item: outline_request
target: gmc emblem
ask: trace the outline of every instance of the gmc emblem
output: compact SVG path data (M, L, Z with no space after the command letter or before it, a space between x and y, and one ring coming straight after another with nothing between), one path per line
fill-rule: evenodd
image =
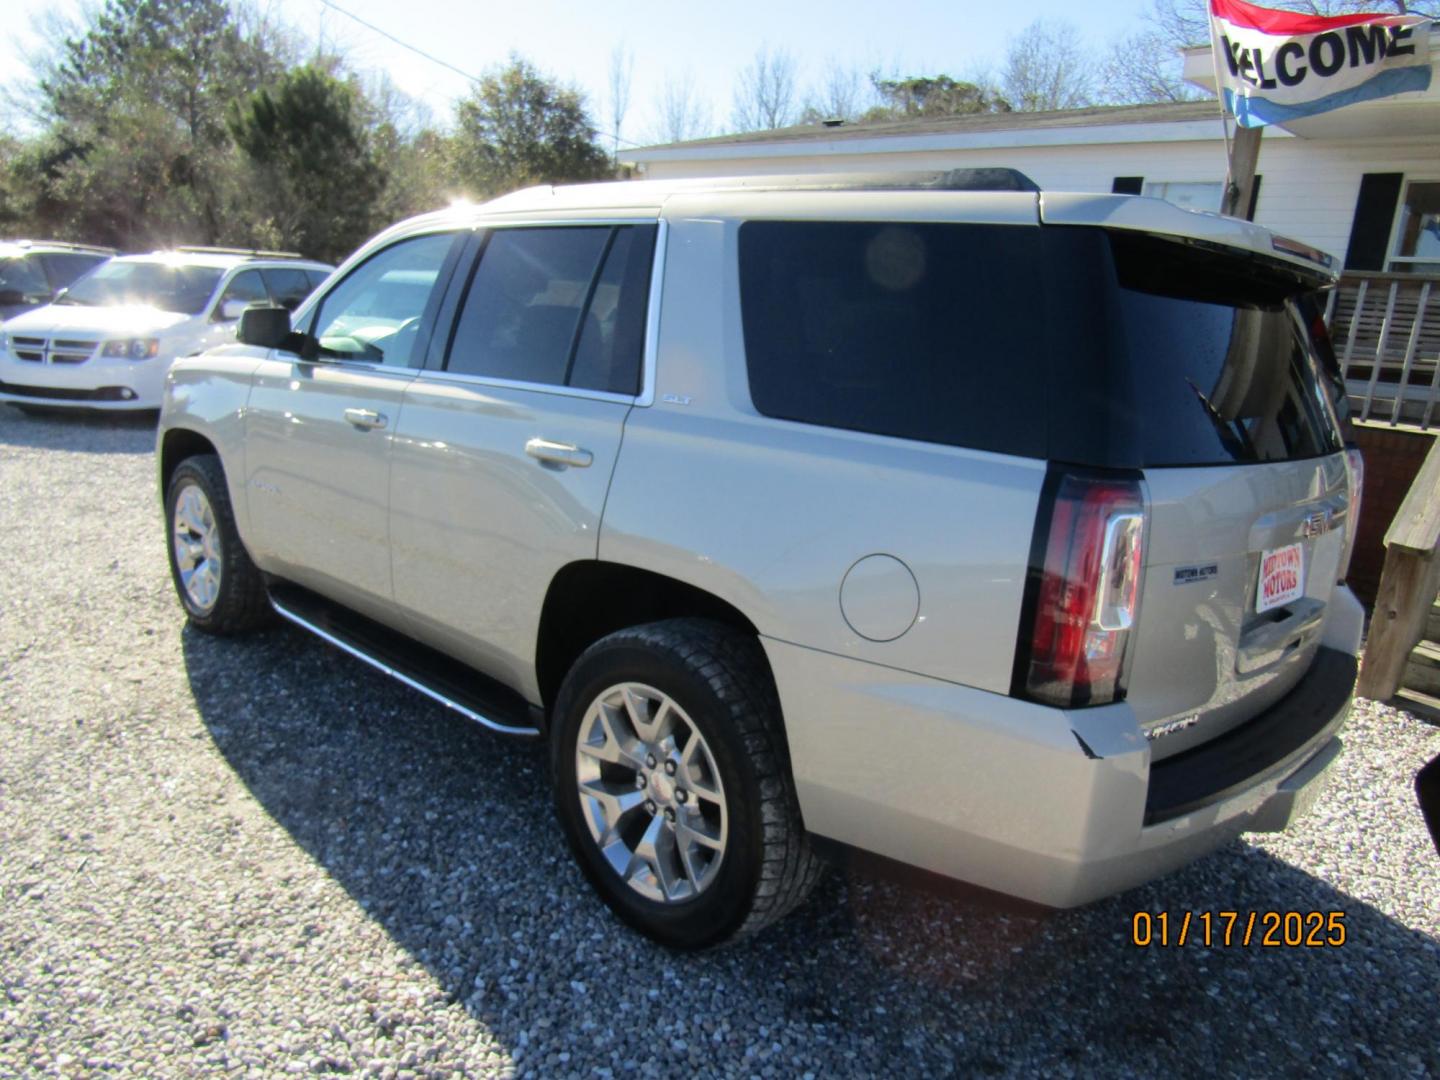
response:
M1317 510L1305 519L1302 526L1302 533L1305 538L1311 538L1321 535L1329 530L1331 526L1331 512L1327 510Z

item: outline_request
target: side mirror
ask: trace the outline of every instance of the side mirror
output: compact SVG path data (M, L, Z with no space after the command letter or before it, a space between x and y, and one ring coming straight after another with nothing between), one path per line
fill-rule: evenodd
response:
M285 346L291 339L290 311L282 307L247 306L238 314L239 324L237 331L237 340L243 344L270 349ZM227 303L241 303L234 301Z
M0 291L0 305L9 306L18 306L27 303L28 298L22 290L16 289L4 289Z
M228 322L240 319L250 305L250 301L236 299L222 301L220 312L220 320Z

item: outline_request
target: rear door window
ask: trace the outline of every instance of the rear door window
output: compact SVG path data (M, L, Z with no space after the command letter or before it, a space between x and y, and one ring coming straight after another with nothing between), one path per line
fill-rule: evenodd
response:
M224 306L231 301L240 301L250 305L267 305L270 301L259 270L247 270L236 274L226 286L215 309L214 318L219 321L224 319Z
M304 271L296 268L266 268L262 272L271 296L275 303L293 312L312 290L313 286L309 277Z
M1238 255L1086 228L956 224L761 221L742 224L739 243L743 326L750 388L757 411L776 418L1037 458L1125 468L1282 460L1331 453L1338 447L1334 422L1315 368L1313 344L1301 325L1297 281Z
M571 387L628 395L638 394L650 269L656 227L623 225L497 229L489 237L464 295L445 365L447 372L511 381Z

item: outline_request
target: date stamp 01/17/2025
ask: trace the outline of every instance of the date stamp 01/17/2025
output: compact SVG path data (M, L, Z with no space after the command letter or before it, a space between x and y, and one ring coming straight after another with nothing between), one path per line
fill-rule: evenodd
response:
M1138 947L1179 947L1194 945L1205 947L1258 946L1268 948L1330 948L1343 946L1348 939L1344 911L1253 911L1135 912L1131 924L1131 944Z

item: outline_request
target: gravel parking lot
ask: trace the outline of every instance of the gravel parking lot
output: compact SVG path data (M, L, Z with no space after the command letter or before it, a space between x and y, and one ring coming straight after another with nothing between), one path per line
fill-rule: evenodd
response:
M170 589L152 471L153 424L115 418L33 417L0 407L0 1076L357 1073L391 1076L588 1075L1089 1074L1440 1073L1440 864L1412 799L1412 774L1440 749L1440 729L1370 701L1357 708L1337 779L1314 814L1289 836L1252 837L1160 882L1080 911L1045 915L1001 911L974 898L854 872L832 874L804 910L753 942L700 956L673 956L622 928L581 881L553 820L541 749L499 740L301 633L280 627L248 641L217 641L187 631ZM1134 947L1129 940L1134 911L1343 910L1350 940L1342 948Z

